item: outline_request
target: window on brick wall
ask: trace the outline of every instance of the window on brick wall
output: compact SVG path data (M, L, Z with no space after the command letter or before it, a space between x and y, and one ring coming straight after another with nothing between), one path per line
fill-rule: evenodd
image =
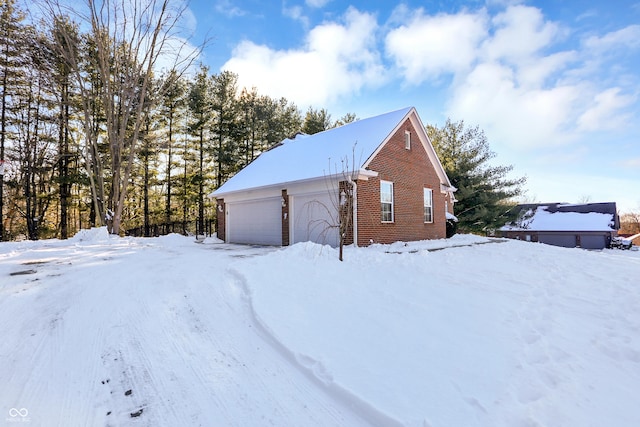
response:
M424 222L429 223L433 222L433 209L432 190L424 187Z
M411 134L409 131L405 131L405 149L410 150L411 146Z
M393 183L388 181L381 181L380 184L381 215L381 222L393 222L393 206L394 202L393 197Z

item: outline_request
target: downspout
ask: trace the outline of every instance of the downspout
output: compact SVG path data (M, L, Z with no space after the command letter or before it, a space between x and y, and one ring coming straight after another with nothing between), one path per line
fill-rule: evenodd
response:
M358 247L358 227L357 214L358 210L357 208L358 204L357 193L357 181L350 179L353 190L353 197L352 195L353 203L353 231L354 247Z

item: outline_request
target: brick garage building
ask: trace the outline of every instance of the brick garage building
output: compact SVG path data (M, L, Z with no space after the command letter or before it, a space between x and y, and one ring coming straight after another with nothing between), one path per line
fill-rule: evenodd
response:
M261 155L212 194L218 202L218 237L228 242L238 243L284 245L307 241L337 246L338 240L339 209L347 199L353 207L349 214L348 244L355 242L359 245L442 238L446 237L446 220L453 217L454 190L429 140L415 108L410 107L362 120L313 135L300 135L293 140L289 139Z

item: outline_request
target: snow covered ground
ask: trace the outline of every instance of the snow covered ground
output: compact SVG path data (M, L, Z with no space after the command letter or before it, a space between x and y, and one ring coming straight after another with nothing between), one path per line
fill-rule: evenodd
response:
M0 243L0 425L61 426L165 426L188 425L219 426L592 426L640 426L640 252L608 250L597 252L467 236L444 240L347 249L342 264L333 248L301 243L285 249L229 245L210 239L199 245L190 238L174 235L158 238L112 238L102 229L87 231L67 241Z

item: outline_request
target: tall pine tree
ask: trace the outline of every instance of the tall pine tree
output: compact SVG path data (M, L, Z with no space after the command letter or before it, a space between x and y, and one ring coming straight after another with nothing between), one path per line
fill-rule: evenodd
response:
M166 141L164 145L166 156L165 183L165 223L167 228L172 221L172 199L173 183L172 174L175 161L174 156L175 149L174 145L176 137L179 133L179 125L185 114L186 98L185 94L186 90L186 85L184 79L178 75L176 71L172 69L163 79L163 85L166 89L160 102L160 122L164 125L166 133L165 135Z
M198 232L204 229L204 216L205 208L204 203L205 167L205 150L208 145L208 132L213 119L213 109L211 97L213 84L208 67L202 66L201 67L190 87L189 94L189 108L191 119L189 125L190 133L197 139L198 153L198 173L195 179L198 189L198 213L197 224ZM185 193L187 183L185 178Z
M7 169L5 162L5 149L8 143L10 108L12 95L16 93L16 88L19 83L24 62L22 53L25 41L23 21L26 15L16 5L15 0L2 0L0 4L0 242L5 238L4 180Z
M455 212L459 220L458 226L461 231L469 232L484 233L504 223L504 216L510 205L511 199L521 194L526 178L508 178L514 166L495 166L490 161L495 158L495 153L491 151L485 134L477 126L473 128L465 127L464 121L452 122L449 118L443 127L427 126L427 133L452 184L458 189L455 195L456 199Z

